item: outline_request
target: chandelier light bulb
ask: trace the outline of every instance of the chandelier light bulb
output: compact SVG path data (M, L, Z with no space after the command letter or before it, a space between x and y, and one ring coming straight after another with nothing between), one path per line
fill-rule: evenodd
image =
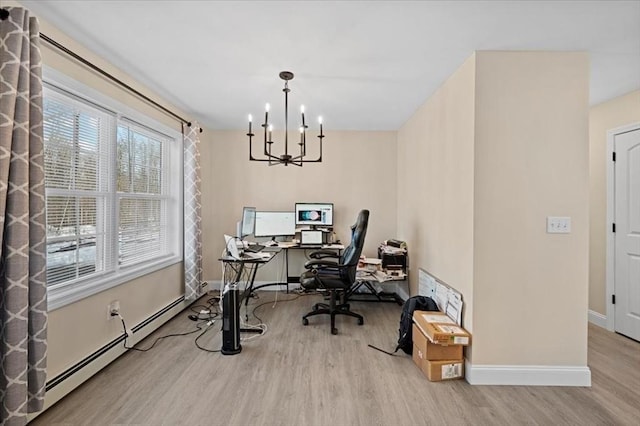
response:
M252 115L250 114L249 113L248 118L249 123L253 122L252 121Z
M266 103L265 107L265 111L268 112L270 111L270 104L268 103Z
M323 123L323 120L321 116L319 116L318 119L318 123L321 124Z
M305 109L304 105L301 105L300 109L301 113L303 113L304 115Z

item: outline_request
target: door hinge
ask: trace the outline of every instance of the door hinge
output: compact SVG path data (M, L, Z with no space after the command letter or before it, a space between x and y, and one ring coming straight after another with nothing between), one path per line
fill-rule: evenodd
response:
M612 155L612 161L614 161L615 163L616 159L616 152L613 152Z
M612 232L615 233L616 231L616 224L614 223L612 223Z
M612 304L615 304L616 303L615 298L615 294L612 294Z

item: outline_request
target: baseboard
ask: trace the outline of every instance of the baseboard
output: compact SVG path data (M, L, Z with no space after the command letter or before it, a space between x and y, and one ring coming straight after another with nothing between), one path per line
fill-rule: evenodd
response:
M116 359L128 351L123 344L124 333L63 372L47 381L45 402L43 410L37 413L29 414L28 421L32 420L47 409L53 405ZM189 306L192 302L186 302L182 296L132 328L134 338L126 342L130 345L136 344L155 331L161 326Z
M530 386L564 386L587 387L591 387L591 373L589 367L585 366L543 366L497 365L473 365L467 360L465 364L465 377L468 383L475 385L507 385Z
M606 315L601 314L592 310L589 310L588 315L588 321L593 324L603 328L607 330L607 319Z

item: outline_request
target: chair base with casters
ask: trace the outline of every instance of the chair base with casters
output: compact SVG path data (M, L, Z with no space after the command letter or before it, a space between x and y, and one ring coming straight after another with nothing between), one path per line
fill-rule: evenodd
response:
M335 325L335 319L336 315L344 315L353 317L358 319L358 325L363 325L364 321L363 316L350 310L350 304L342 301L338 304L338 297L344 296L345 290L341 289L328 289L329 295L329 304L323 303L316 303L313 307L312 311L303 316L302 321L303 325L308 325L309 323L308 317L319 315L330 315L331 333L335 335L339 332ZM315 276L310 276L302 279L301 285L306 289L314 289L318 288L316 281Z

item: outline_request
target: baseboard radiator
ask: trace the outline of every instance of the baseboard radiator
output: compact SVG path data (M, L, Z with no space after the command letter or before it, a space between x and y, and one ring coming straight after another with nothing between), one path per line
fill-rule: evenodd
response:
M30 421L50 407L119 357L128 351L124 346L126 336L124 332L120 335L61 373L47 381L46 388L45 406L41 412L30 414L28 420ZM133 334L133 339L129 341L129 345L135 344L142 340L193 303L186 301L183 295L130 329ZM202 283L203 289L207 283Z

